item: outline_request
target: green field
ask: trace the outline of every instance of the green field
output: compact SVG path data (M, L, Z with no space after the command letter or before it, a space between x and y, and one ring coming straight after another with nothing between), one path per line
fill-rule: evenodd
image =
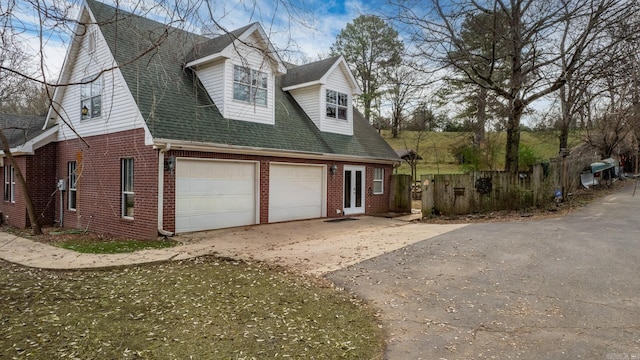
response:
M471 133L465 132L426 132L421 135L419 146L417 146L419 133L412 131L401 131L397 138L392 138L390 131L383 130L381 134L394 150L411 149L417 150L423 159L417 165L417 174L427 174L464 173L464 168L459 165L451 152L452 148L458 145L471 143ZM521 146L528 146L540 160L548 160L557 156L559 149L559 140L557 132L521 132ZM492 162L494 171L504 169L504 158L506 138L506 133L493 133L487 133L487 146L493 148ZM410 166L404 161L396 171L401 174L411 174ZM579 134L573 134L570 138L570 147L580 144Z

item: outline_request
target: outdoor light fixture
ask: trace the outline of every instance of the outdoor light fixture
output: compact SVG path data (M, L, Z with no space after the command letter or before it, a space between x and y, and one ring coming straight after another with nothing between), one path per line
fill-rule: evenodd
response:
M84 105L81 110L81 112L83 116L87 116L89 113L89 109L85 106L87 105Z
M330 170L330 173L332 176L336 174L337 170L337 166L335 164L331 166L329 170Z
M165 166L165 170L172 171L175 169L176 161L176 160L175 156L170 156L167 160Z

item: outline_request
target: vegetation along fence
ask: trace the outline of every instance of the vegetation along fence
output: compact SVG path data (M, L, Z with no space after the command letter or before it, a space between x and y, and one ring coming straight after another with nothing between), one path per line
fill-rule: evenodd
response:
M558 159L549 163L532 166L531 170L514 173L499 171L481 171L464 174L421 175L422 191L422 213L424 217L434 214L455 215L504 210L513 210L547 206L554 198L556 191L561 189L562 160ZM565 161L567 180L567 192L575 191L580 186L580 173L595 159L587 159L577 160Z

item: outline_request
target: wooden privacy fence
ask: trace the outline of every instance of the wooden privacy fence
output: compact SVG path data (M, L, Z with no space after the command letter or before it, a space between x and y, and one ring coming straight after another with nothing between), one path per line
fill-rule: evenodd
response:
M562 170L562 161L558 160L545 164L534 165L531 170L514 173L499 171L481 171L464 174L421 175L422 191L422 216L428 216L432 214L455 215L504 210L524 209L534 207L542 207L547 205L553 200L555 191L561 189L560 181ZM580 172L594 160L592 158L579 161L574 160L565 162L568 181L567 192L575 191L580 185Z

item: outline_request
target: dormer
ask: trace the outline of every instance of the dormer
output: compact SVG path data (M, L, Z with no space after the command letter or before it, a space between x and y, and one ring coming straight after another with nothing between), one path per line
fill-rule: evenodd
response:
M285 74L287 70L259 23L254 23L196 45L191 51L187 59L186 67L193 69L224 118L268 124L275 124L275 78Z
M320 131L348 135L353 135L353 102L354 96L360 95L361 91L348 67L345 58L340 56L330 58L289 69L282 81L283 90L289 92L308 115Z

